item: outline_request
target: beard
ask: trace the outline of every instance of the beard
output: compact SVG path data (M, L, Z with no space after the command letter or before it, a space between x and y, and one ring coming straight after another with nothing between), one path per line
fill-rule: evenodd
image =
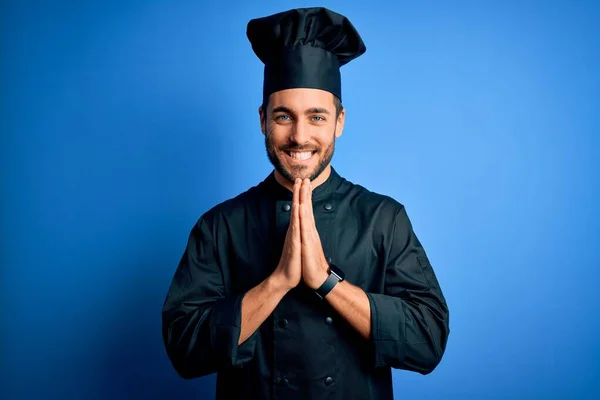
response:
M265 146L268 158L275 169L286 179L293 184L295 179L299 178L303 179L308 177L312 181L320 175L330 163L334 153L335 147L335 133L332 134L333 138L330 144L321 152L322 148L318 148L314 146L304 146L291 143L276 148L272 141L272 136L268 129L265 138ZM281 152L298 151L311 151L315 152L313 156L318 156L322 153L318 162L313 171L309 171L307 166L294 166L290 169L285 167L281 159L277 154L277 149Z

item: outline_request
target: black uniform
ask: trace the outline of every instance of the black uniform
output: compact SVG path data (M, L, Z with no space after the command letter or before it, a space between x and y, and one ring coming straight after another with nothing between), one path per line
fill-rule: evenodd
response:
M163 308L163 335L168 354L175 368L183 378L192 378L217 372L217 399L392 399L391 367L427 373L434 369L443 355L449 331L448 308L427 256L415 234L403 205L388 196L374 193L343 178L332 168L330 178L313 190L314 216L325 255L344 272L348 282L362 288L367 294L371 309L371 338L367 341L323 300L302 283L286 295L271 315L247 341L238 347L241 319L241 302L245 293L269 276L278 265L290 217L292 193L279 184L272 172L263 182L234 198L217 205L202 216L191 230L187 247L174 276Z

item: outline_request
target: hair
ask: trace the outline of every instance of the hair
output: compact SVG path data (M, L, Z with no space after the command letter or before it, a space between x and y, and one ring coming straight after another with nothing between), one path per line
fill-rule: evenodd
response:
M340 99L335 95L333 95L335 108L336 108L336 119L340 114L343 109L343 106ZM267 103L263 102L261 106L262 108L263 113L266 117L267 113Z

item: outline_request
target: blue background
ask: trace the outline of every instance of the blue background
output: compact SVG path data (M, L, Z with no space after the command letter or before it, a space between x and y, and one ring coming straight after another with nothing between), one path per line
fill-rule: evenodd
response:
M262 67L244 36L247 20L293 7L316 5L305 1L224 1L203 5L201 1L57 2L4 1L1 16L1 225L2 399L213 398L215 375L187 382L180 379L170 365L162 345L160 313L164 297L194 221L208 208L255 185L270 172L257 112L261 97ZM342 69L346 130L337 143L333 166L347 179L402 201L433 263L451 309L451 333L445 358L430 376L395 370L394 385L398 399L585 398L600 396L600 340L598 279L600 232L599 194L600 120L600 11L599 2L565 1L352 2L328 1L322 4L349 17L366 41L367 53Z

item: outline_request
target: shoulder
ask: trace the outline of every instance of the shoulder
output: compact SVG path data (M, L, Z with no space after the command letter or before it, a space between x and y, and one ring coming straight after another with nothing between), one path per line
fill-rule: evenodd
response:
M344 178L339 190L340 194L349 204L349 206L357 211L364 212L386 218L393 219L395 216L404 212L404 205L398 200L386 194L371 190L364 186Z
M205 224L212 227L228 220L236 219L236 217L240 217L256 208L260 200L261 194L260 185L255 185L233 197L218 203L202 213L197 220L196 225Z
M351 213L357 217L360 223L373 228L373 231L382 235L392 234L398 238L407 237L412 233L412 224L409 218L404 204L397 199L389 195L370 190L362 185L345 180L345 182L340 186L345 188L342 195L347 201Z

